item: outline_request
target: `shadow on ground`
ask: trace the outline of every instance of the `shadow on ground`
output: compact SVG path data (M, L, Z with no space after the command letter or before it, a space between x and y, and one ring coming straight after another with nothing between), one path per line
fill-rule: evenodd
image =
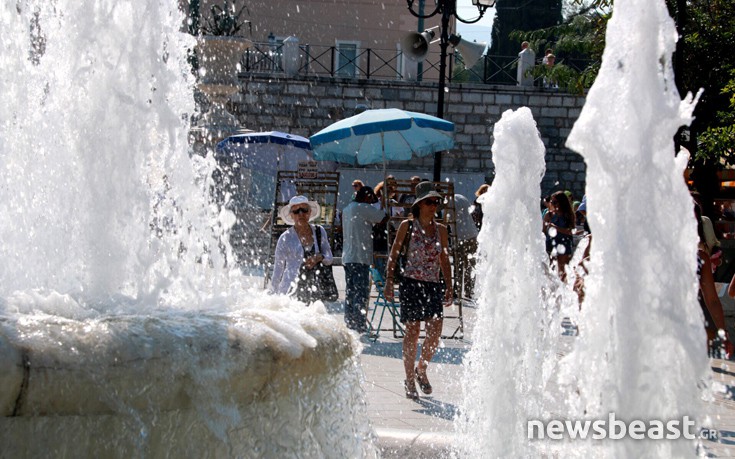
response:
M364 344L362 354L400 359L402 358L402 342L390 343L372 342ZM432 363L461 364L464 357L468 350L464 348L445 347L438 350L432 359Z
M455 404L447 403L437 400L432 397L422 397L415 403L421 405L421 409L414 410L415 412L452 421L458 412L458 408Z

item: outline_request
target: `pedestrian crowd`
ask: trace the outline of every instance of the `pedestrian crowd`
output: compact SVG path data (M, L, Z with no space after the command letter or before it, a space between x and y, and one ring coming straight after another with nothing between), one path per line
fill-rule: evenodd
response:
M353 190L349 204L341 211L342 247L341 262L345 272L344 319L347 327L360 334L371 334L368 316L371 283L371 269L385 275L382 292L386 300L397 305L404 332L402 352L406 378L404 382L406 397L418 400L417 386L426 395L433 391L426 371L440 343L445 308L458 300L475 298L475 261L478 248L477 238L483 224L482 197L491 187L485 183L477 189L472 203L462 194L453 194L453 208L444 208L449 201L434 184L417 176L410 179L410 192L398 194L393 176L389 176L372 188L359 179L352 182ZM325 228L312 222L320 217L320 204L304 196L295 196L278 211L279 218L290 227L280 235L276 247L269 292L290 295L307 304L318 300L333 301L337 299L336 288L329 289L329 277L334 285L331 267L334 259ZM584 277L587 271L592 235L587 219L587 197L577 201L570 191L557 191L541 200L542 229L551 272L556 274L561 282L568 282L577 294L581 308L584 298ZM720 263L720 246L711 221L702 214L698 195L693 193L699 237L697 274L700 282L699 296L710 355L724 358L735 357L735 349L730 342L722 306L718 296L713 274ZM439 217L445 212L454 212L454 225L448 228ZM426 331L420 354L418 348L422 322ZM727 291L735 297L735 275ZM723 207L723 216L728 211L735 217L731 207ZM572 257L579 250L580 256Z

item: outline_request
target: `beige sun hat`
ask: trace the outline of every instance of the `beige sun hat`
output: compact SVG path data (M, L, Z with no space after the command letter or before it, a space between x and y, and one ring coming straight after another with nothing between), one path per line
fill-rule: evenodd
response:
M292 207L304 204L308 204L311 210L309 221L311 222L320 217L320 205L315 201L311 201L306 197L298 194L290 199L289 203L280 208L278 214L281 219L288 225L294 225L293 216L291 212Z

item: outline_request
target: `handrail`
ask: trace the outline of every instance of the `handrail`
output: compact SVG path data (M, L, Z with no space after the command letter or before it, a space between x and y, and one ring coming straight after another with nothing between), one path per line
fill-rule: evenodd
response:
M336 46L329 46L302 44L299 48L299 58L298 75L305 75L378 80L402 80L407 78L401 65L404 58L402 51L393 49L364 48L355 50L353 55ZM517 56L491 56L485 55L479 63L470 68L453 64L462 62L461 55L449 56L449 82L503 85L517 85L516 74ZM245 51L241 63L241 67L245 73L284 73L284 46L279 43L254 42L252 47ZM414 77L422 81L437 81L439 70L439 52L430 53L423 62L422 71ZM563 63L578 71L583 69L591 62L583 59L566 59Z

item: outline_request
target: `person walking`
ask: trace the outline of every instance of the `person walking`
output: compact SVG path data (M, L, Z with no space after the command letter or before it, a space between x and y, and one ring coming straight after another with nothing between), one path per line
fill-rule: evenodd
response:
M346 284L345 301L345 313L344 317L347 327L360 333L365 333L367 329L366 316L370 288L369 279L369 269L373 259L373 244L372 237L373 225L381 222L387 217L384 211L371 205L377 200L372 188L368 186L362 186L356 194L354 201L344 208L342 214L343 236L343 247L342 260L345 271Z
M550 257L552 264L556 264L559 276L562 281L566 281L566 275L565 268L571 259L573 252L573 235L576 228L575 215L572 209L572 205L567 194L562 191L557 191L550 196L549 203L549 211L543 216L543 231L546 236L546 250Z
M289 203L279 209L279 217L291 227L281 234L277 242L274 259L274 267L269 292L275 294L286 294L294 296L301 301L309 303L317 299L319 294L317 287L314 269L320 262L325 265L331 265L333 261L333 256L326 231L323 227L309 224L320 216L320 205L315 201L310 201L307 197L299 195L290 199ZM316 231L320 231L321 235L317 237ZM316 243L320 239L321 245Z
M695 201L694 208L697 224L697 230L699 238L697 250L697 274L699 282L698 300L704 316L704 325L707 337L708 351L709 356L714 358L731 359L735 353L735 347L729 339L724 311L715 285L711 260L707 247L706 234L704 230L700 205Z
M455 194L454 201L455 201L457 246L455 251L454 268L454 292L457 297L462 298L472 298L474 293L474 279L475 255L478 247L477 238L479 232L474 222L469 210L470 204L469 200L462 194Z
M395 231L392 225L389 229L389 221L387 219L373 226L373 244L374 266L381 273L385 272L386 263L389 249L388 244L389 230L393 235ZM402 208L397 205L395 191L390 191L383 180L375 186L374 191L377 201L373 206L382 210L393 217L400 217L402 214ZM387 178L392 179L392 175Z
M416 196L416 186L422 181L421 177L417 176L412 176L410 179L410 192L402 194L398 198L398 203L405 207L403 214L407 218L410 214L410 210L411 206L415 200Z
M470 211L473 220L478 230L481 230L483 218L484 216L481 203L479 202L479 198L489 190L490 185L486 184L482 184L475 192L475 199L473 203L472 209Z
M399 291L400 295L400 321L404 324L405 332L402 349L405 374L404 388L406 397L415 400L419 398L416 388L416 381L424 394L431 394L433 389L427 376L427 369L439 345L443 322L443 307L452 305L453 295L448 247L448 232L446 226L434 220L437 209L443 201L442 195L435 191L431 182L422 182L416 186L416 198L411 209L413 218L402 222L399 228L389 256L384 291L387 301L394 301L394 277L400 254L405 250L404 259L401 264ZM416 361L421 321L425 322L426 336L422 346L421 354L417 366Z

